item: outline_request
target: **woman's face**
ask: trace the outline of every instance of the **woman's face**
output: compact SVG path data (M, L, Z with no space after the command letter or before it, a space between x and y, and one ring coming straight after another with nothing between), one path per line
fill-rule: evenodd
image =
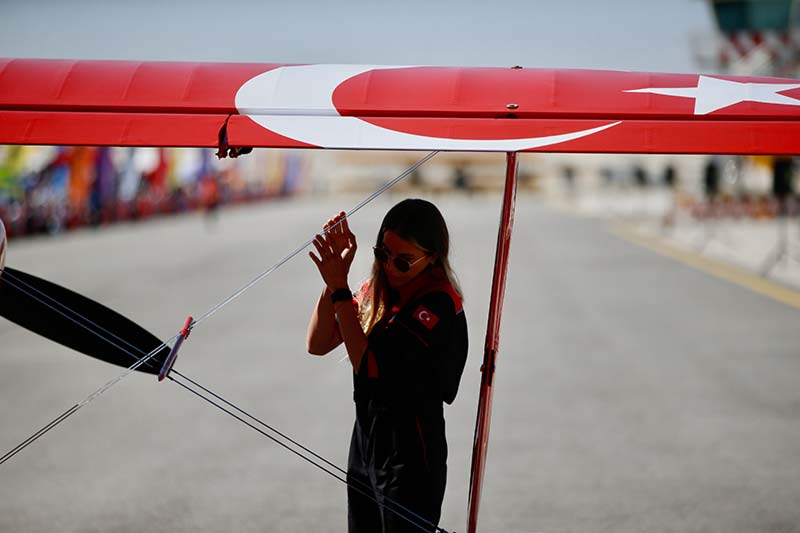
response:
M386 230L383 237L382 246L389 256L388 262L382 264L383 269L387 277L390 286L394 288L400 287L412 280L422 272L431 264L435 262L435 257L430 255L413 243L400 237L391 230ZM410 270L404 273L399 271L394 263L394 258L400 258L406 260L411 266Z

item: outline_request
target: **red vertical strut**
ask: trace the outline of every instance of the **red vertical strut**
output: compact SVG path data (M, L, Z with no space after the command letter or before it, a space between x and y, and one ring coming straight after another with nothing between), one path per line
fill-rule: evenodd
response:
M489 435L495 363L499 345L499 333L506 279L509 251L513 224L517 185L518 154L514 152L507 152L506 176L501 219L498 234L492 286L483 362L481 370L482 374L474 440L471 471L469 500L468 533L476 533L479 506Z

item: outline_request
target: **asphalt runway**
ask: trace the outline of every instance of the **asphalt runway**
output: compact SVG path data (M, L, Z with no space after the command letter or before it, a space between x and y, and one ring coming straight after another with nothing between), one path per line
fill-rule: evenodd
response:
M496 379L493 422L479 529L486 532L800 532L800 311L655 254L612 235L603 221L555 212L531 197L519 196ZM173 384L134 373L0 468L0 532L166 532L345 531L345 486ZM356 203L355 197L277 202L223 210L216 221L192 215L11 243L6 263L74 289L131 317L163 339L178 331L189 313L198 316L312 236L327 217ZM304 353L307 319L322 286L313 264L304 253L195 329L182 350L175 368L343 466L353 420L350 371L342 349L321 359ZM449 482L441 525L451 531L465 531L469 465L500 196L434 198L451 226L455 267L463 286L470 331L470 358L457 402L446 411L450 447ZM0 325L0 448L3 453L123 370L69 351L3 321ZM369 205L351 221L360 245L351 284L366 276L379 221L398 197L385 196Z

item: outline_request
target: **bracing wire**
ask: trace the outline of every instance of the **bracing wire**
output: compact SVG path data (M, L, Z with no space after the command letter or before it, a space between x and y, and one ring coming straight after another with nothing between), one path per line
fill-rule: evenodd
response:
M91 402L111 388L148 361L170 342L177 338L178 334L176 335L146 355L138 359L121 374L109 381L53 420L0 458L0 466L4 463L69 417L83 407Z
M140 353L143 351L99 325L52 298L13 275L4 271L5 282L34 299L125 353L137 360L126 371L108 382L85 398L68 409L0 458L1 465L119 382L148 361L163 348L181 335L177 334L147 354L140 358L120 346L98 332L99 330L125 344ZM395 509L383 503L350 482L272 436L266 433L214 401L193 389L169 376L170 380L179 385L258 432L374 501L379 505L401 517L422 530L429 530L402 513L407 513L431 527L437 532L448 533L442 529L396 502L384 497ZM268 429L345 476L345 471L301 444L250 414L188 377L173 370L175 374L262 426ZM311 239L216 305L192 323L192 327L206 320L287 262L313 243ZM439 152L435 151L430 153L392 180L374 192L346 214L342 221L351 216L411 173ZM38 293L74 316L70 316L25 289L22 285ZM340 222L325 231L328 232ZM75 318L83 320L84 324Z
M92 330L89 325L136 349L127 342L88 319L9 273L3 269L4 282L29 296L81 327L93 333L113 346L137 359L137 357L102 335ZM181 334L177 334L140 359L119 376L64 412L9 452L0 458L1 465L40 437L65 420L75 412L120 381L140 366L146 363L157 353ZM313 243L312 238L233 293L233 294L211 308L191 324L191 328L203 322L272 273ZM345 217L324 232L328 232L410 174L438 153L438 150L429 153L362 201L347 213ZM27 286L74 316L69 315L25 290L22 285ZM75 317L82 319L86 323L81 323Z
M383 497L386 503L379 501L374 495L369 493L372 489L363 483L354 480L350 481L336 472L347 475L344 470L280 432L276 430L262 421L194 381L174 371L167 377L173 382L227 414L300 458L348 486L360 494L370 499L378 505L410 523L423 531L433 531L437 533L449 533L448 531L440 527L395 501L387 497ZM254 425L216 401L175 378L171 374L175 374L191 383L216 399L278 435L331 468L330 469ZM358 482L359 487L353 481Z
M6 272L4 281L13 287L64 317L133 358L135 362L131 371L146 363L145 358L140 358L126 349L121 347L102 334L98 330L119 340L143 355L142 350L115 335L99 325L10 273ZM174 369L174 374L265 428L333 469L346 476L346 471L300 443L225 399L208 388ZM74 405L0 458L0 465L9 460L15 455L76 412L87 403L91 401L124 377L128 373L108 383L85 400ZM375 498L367 493L371 488L358 480L347 480L324 468L321 469L388 510L407 520L403 512L432 527L436 526L407 508L387 497L383 497L387 503L378 502ZM311 464L320 468L319 464L262 431L203 395L170 377L173 382L189 390L203 399L307 461ZM147 355L153 355L163 348L163 344ZM64 311L57 309L55 304L75 316L68 316ZM26 288L36 292L39 296L32 294ZM409 520L413 525L420 527L415 521ZM434 530L446 533L443 528ZM90 327L80 321L86 322L95 328ZM354 487L354 482L362 487ZM41 298L49 300L53 305Z
M271 267L260 274L237 290L228 297L210 309L192 323L192 327L205 321L222 308L230 303L253 286L268 276L313 243L314 239L312 238L294 250ZM423 164L436 155L439 151L432 151L389 182L374 192L346 214L341 220L327 229L324 233L330 232L343 221L358 211L363 207L392 187L413 172Z
M149 353L141 357L132 354L97 331L98 329L135 349L140 353L144 352L90 320L20 279L4 269L3 274L3 282L23 293L67 319L132 357L135 361L124 373L111 380L88 396L68 409L29 437L0 457L0 466L62 422L141 366L148 363L151 358L175 339L177 335L155 348ZM70 316L41 298L47 299L73 315ZM25 287L38 293L41 297L30 293Z
M6 272L5 280L11 286L73 322L95 336L117 348L131 357L140 365L145 363L136 355L118 345L102 334L98 330L119 340L143 355L142 350L115 335L99 325L10 273ZM189 377L173 369L174 374L211 396L282 438L306 453L321 461L331 468L346 476L346 471L285 434L235 405ZM82 402L73 406L0 458L1 465L80 409L86 403ZM434 525L407 508L389 498L383 497L389 505L376 501L377 504L401 516L404 512L433 527ZM358 480L348 481L323 468L328 473L369 498L376 499L365 492L372 489ZM289 450L318 468L320 465L297 451ZM222 410L252 428L253 426L227 410ZM194 391L191 391L220 409L219 405ZM265 435L287 449L287 445L278 441L270 435ZM55 304L75 316L68 316L64 311L57 309ZM188 389L186 385L170 378L174 382ZM155 348L154 353L158 352L164 345ZM36 292L39 296L32 294L26 288ZM353 486L353 482L358 483L362 488ZM393 509L388 505L396 507L400 512ZM91 324L95 329L81 322ZM253 428L263 435L263 431ZM41 298L49 300L53 305ZM415 525L419 525L411 521Z
M98 330L119 340L141 354L144 352L101 326L10 273L5 271L5 282L91 333L135 359L134 369L147 362L118 345L96 330ZM245 411L216 393L174 369L172 372L184 380L282 438L306 453L321 461L331 468L346 476L347 472L340 467L258 418ZM71 416L87 403L123 378L112 381L82 402L75 404L0 458L0 466L53 428ZM321 466L317 463L257 428L206 397L189 388L184 384L170 378L175 383L187 389L277 443L315 466ZM414 517L427 525L436 526L407 508L389 498L384 497L385 503L376 501L377 504L401 516L405 513ZM358 480L347 480L323 468L321 469L371 499L376 499L365 492L372 489ZM154 350L153 355L165 346L163 344ZM38 296L31 293L26 288L36 292ZM353 482L358 483L362 488L354 486ZM64 311L72 313L74 317L67 315ZM48 299L53 305L42 299ZM65 310L56 309L55 305ZM419 527L418 523L410 522ZM389 506L395 506L396 510ZM94 329L85 323L90 324Z
M197 388L258 424L289 442L306 453L321 461L333 469L346 476L348 472L300 443L251 414L204 386L174 369L171 373L190 383ZM399 509L414 516L432 527L437 527L433 523L419 516L409 509L388 497L384 497L385 500ZM367 490L372 490L369 486L364 483L354 479L353 482L357 483ZM351 481L344 481L350 486L352 486ZM440 529L435 530L446 533L446 530ZM217 405L206 398L204 398L215 406ZM381 502L376 502L380 506L384 506ZM230 415L240 420L238 416ZM308 461L317 466L313 461ZM249 423L242 421L251 427ZM227 412L224 408L223 411Z

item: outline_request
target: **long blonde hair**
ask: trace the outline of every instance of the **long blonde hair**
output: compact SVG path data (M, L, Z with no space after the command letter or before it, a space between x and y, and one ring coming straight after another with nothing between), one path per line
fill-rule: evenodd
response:
M403 239L412 243L436 258L431 268L438 267L460 297L462 293L458 282L449 262L449 233L443 217L438 209L433 203L420 199L406 199L393 206L384 218L376 238L376 246L382 246L385 232L391 231ZM369 280L365 284L366 292L361 299L361 305L359 311L362 328L368 335L385 314L389 296L389 284L382 264L375 259Z

